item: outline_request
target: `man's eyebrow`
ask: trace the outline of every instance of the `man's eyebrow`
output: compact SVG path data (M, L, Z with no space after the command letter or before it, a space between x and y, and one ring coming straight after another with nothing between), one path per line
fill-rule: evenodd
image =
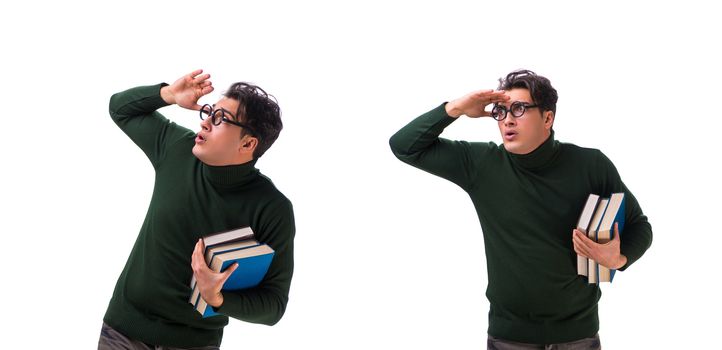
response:
M236 116L228 110L224 108L221 107L221 111L222 110L230 115L235 119L236 119ZM212 104L211 106L215 109L216 104Z
M515 101L510 101L498 103L494 104L498 106L509 107L516 102L519 102L525 104L533 104L533 102L529 102L521 100L513 100ZM508 102L508 106L507 104Z
M225 108L221 108L222 110L233 118L233 120L237 121L237 119L236 115L235 115L226 109Z

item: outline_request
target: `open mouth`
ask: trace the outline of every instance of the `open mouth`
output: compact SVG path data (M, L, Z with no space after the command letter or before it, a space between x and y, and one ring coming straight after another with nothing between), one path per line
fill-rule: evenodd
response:
M197 135L196 140L195 138L196 143L202 143L206 141L206 140L200 133L198 134Z
M504 134L504 138L507 140L511 140L515 138L518 134L516 131L506 131Z

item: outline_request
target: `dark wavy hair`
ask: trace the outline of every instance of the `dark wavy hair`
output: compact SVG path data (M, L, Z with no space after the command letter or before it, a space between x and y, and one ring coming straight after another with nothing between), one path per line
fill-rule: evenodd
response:
M500 84L497 90L503 90L508 91L514 88L524 88L528 90L535 104L539 105L542 112L549 110L556 114L556 105L558 98L557 91L552 86L548 79L529 70L517 70L510 73L504 78L499 79Z
M223 93L224 96L239 101L239 105L236 115L240 122L248 126L249 129L243 128L241 135L250 134L258 139L258 144L255 149L253 155L256 160L268 150L278 137L283 127L281 119L281 113L280 108L274 96L268 94L261 88L255 85L244 82L238 82L231 85L229 89Z

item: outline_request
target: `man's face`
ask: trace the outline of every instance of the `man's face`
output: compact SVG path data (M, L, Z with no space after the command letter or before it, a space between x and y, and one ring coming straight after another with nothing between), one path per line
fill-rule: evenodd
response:
M543 116L540 107L527 108L521 117L513 117L511 111L507 113L506 118L498 122L499 129L502 137L505 149L509 152L516 154L527 154L533 151L537 148L549 137L553 119L552 113L548 110ZM518 101L530 105L535 105L528 90L523 88L514 88L504 93L511 98L507 102L502 105L509 109L512 103Z
M211 118L207 118L201 122L201 128L195 140L195 144L192 150L193 154L204 163L209 165L216 166L239 164L248 160L239 158L241 149L247 136L241 137L242 128L226 122L222 122L218 125L213 125ZM235 115L239 105L238 101L231 98L222 97L216 104L212 105L214 110L224 109L225 117L231 120L240 122Z

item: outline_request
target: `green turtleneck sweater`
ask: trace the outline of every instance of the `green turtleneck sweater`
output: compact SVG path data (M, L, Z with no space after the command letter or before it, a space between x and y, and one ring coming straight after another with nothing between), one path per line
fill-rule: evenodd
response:
M628 258L625 269L639 258L652 243L651 227L632 193L625 186L612 162L599 151L556 141L553 134L533 152L525 155L518 155L507 152L502 144L452 141L438 137L456 119L448 116L443 104L408 124L391 137L390 142L393 153L404 162L454 182L468 193L474 205L483 231L488 273L487 297L490 303L488 334L492 336L518 342L544 344L567 342L593 336L599 331L597 307L601 292L597 285L588 283L585 277L577 275L575 254L572 241L572 233L589 193L607 196L614 192L624 192L626 201L625 228L621 236L621 253Z
M279 321L285 311L293 269L293 241L295 230L292 204L255 166L255 161L231 166L208 166L197 159L191 152L196 134L166 119L155 110L167 105L160 96L161 85L136 87L114 95L110 99L110 115L115 122L147 156L155 169L155 185L148 211L132 251L118 281L104 318L107 324L131 338L150 344L177 347L220 346L224 326L228 323L228 316L244 321L272 325ZM222 315L203 319L188 301L192 292L189 283L192 277L191 254L198 239L204 235L247 226L251 226L259 242L265 242L275 250L274 258L265 278L259 286L235 292L223 292L224 302L216 311Z

